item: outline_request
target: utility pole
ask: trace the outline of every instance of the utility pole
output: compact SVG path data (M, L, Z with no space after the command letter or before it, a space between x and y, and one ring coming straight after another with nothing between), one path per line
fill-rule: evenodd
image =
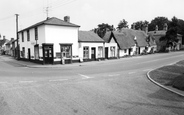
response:
M17 60L21 59L20 58L19 45L18 41L19 43L18 30L18 18L19 14L15 14L16 18L16 32L17 44Z

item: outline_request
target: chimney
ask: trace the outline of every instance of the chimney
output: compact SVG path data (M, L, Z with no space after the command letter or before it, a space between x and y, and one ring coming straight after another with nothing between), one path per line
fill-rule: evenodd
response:
M3 36L3 40L7 39L5 38L7 37Z
M167 23L165 23L164 26L163 30L167 31L168 27Z
M155 30L156 31L158 31L158 25L156 25Z
M69 16L65 16L64 19L65 22L70 22L70 17Z
M13 39L15 38L11 38L11 41L15 40Z

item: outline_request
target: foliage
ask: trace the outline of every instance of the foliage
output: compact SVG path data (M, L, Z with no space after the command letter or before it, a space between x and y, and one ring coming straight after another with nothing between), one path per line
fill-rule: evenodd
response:
M152 31L154 31L157 24L158 27L158 30L163 30L164 24L166 23L167 25L170 21L169 22L168 18L164 17L157 17L153 19L150 23L148 28L150 28L147 30Z
M124 19L120 21L118 25L117 29L120 30L123 28L128 28L128 22Z
M103 38L106 32L109 31L113 31L114 29L113 25L111 26L112 25L101 23L103 24L99 24L98 27L98 28L93 29L94 32L98 34L99 37Z
M138 29L143 30L144 28L144 26L149 24L149 22L145 20L146 21L138 21L134 23L131 25L131 29L140 30ZM135 27L136 28L133 27L134 25Z

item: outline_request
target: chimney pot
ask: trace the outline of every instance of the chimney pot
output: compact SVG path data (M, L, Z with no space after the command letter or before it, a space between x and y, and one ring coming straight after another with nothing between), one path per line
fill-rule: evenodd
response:
M70 22L70 17L69 16L65 16L64 19L65 22Z

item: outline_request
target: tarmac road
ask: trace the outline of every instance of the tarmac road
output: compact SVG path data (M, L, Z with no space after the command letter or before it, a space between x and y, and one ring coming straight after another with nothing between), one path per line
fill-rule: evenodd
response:
M184 98L158 87L147 79L146 74L149 70L184 59L184 52L172 52L170 53L158 54L112 60L85 63L43 68L29 68L17 61L5 56L0 56L0 115L182 115L184 112Z

